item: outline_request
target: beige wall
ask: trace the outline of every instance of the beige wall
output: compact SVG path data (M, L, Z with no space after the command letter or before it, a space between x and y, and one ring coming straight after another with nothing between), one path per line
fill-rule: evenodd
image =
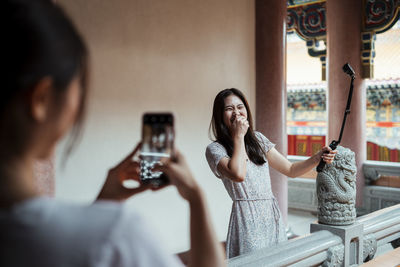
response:
M208 133L213 99L219 90L229 87L241 88L247 96L253 111L255 102L254 21L254 1L240 0L199 1L195 0L95 0L60 0L81 31L89 46L91 54L91 88L86 125L81 143L68 160L64 169L60 164L63 146L59 147L57 158L56 197L86 203L94 199L109 167L115 164L132 149L140 138L141 114L146 111L174 111L176 122L177 145L187 157L193 172L206 193L218 236L221 240L225 239L231 206L231 202L221 182L212 175L204 156L205 148L209 142ZM175 189L169 188L157 193L145 193L129 201L129 205L151 221L172 252L183 250L189 247L188 230L188 209L186 203L179 198Z

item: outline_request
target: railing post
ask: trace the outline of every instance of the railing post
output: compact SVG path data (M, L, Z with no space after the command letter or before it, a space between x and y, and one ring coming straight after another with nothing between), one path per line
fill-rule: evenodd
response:
M342 240L344 246L343 251L344 249L343 257L342 266L351 266L355 265L357 266L363 263L363 223L355 223L350 225L342 226L338 226L328 225L324 224L312 223L310 227L310 232L312 233L317 231L326 230L340 237ZM338 257L334 257L339 261L341 259ZM333 266L337 266L334 263Z

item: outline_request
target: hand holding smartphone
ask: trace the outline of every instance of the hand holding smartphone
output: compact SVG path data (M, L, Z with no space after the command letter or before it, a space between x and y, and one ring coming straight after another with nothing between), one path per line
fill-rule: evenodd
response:
M144 113L142 120L142 143L140 155L140 179L143 184L151 184L156 187L159 187L169 183L168 178L164 173L153 171L154 166L159 163L164 158L169 158L172 156L174 144L174 119L172 113Z

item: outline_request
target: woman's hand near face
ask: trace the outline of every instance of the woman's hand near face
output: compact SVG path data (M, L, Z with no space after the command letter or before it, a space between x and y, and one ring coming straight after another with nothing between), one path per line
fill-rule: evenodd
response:
M230 159L226 158L221 159L217 167L218 171L224 176L236 182L243 182L246 176L247 166L246 160L247 156L245 145L244 137L248 130L249 126L249 122L244 116L233 113L231 119L230 130L233 141L233 151L232 155Z
M249 127L249 123L247 119L243 116L234 114L232 115L231 124L231 132L232 138L237 137L241 137L241 138L245 136L247 132Z
M109 170L108 175L104 184L96 200L113 200L120 201L125 200L130 197L136 194L144 191L152 187L149 185L144 185L140 184L137 188L126 188L123 184L124 181L129 180L134 180L139 182L140 178L140 166L138 162L133 160L133 158L136 154L140 148L140 142L133 151L123 160L119 164L113 168Z

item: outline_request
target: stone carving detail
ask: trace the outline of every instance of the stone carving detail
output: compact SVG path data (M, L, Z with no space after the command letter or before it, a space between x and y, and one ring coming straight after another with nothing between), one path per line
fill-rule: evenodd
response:
M365 30L373 30L379 32L383 32L388 29L392 27L396 21L395 17L399 15L396 9L400 8L400 0L367 0L365 4L365 11L364 18L365 16L364 26Z
M288 7L286 22L287 20L287 31L296 31L300 37L306 40L313 39L326 39L326 3L324 2L314 4L297 6L293 7Z
M377 242L376 237L372 234L368 234L363 237L363 258L364 262L366 262L372 259L373 259L377 249Z
M323 262L322 267L339 267L343 265L344 259L344 246L343 244L339 244L339 245L329 248L327 252L329 254L328 255L327 259Z
M397 21L400 15L398 11L400 8L400 0L364 0L364 14L363 31L361 35L362 47L361 55L362 63L362 78L374 78L374 70L375 46L376 34L385 32L386 31L393 27L393 26Z
M306 41L309 55L313 57L319 57L322 64L322 80L326 80L326 56L327 52L326 45L326 34L327 30L326 23L326 1L320 1L317 3L305 3L292 6L289 4L287 11L286 23L288 32L296 32L300 37ZM325 42L324 46L320 46L321 42Z
M337 148L337 153L332 164L326 164L324 170L318 174L316 183L318 200L318 221L323 224L338 225L348 225L354 223L356 216L355 204L356 188L356 173L355 154L349 149L339 146Z

